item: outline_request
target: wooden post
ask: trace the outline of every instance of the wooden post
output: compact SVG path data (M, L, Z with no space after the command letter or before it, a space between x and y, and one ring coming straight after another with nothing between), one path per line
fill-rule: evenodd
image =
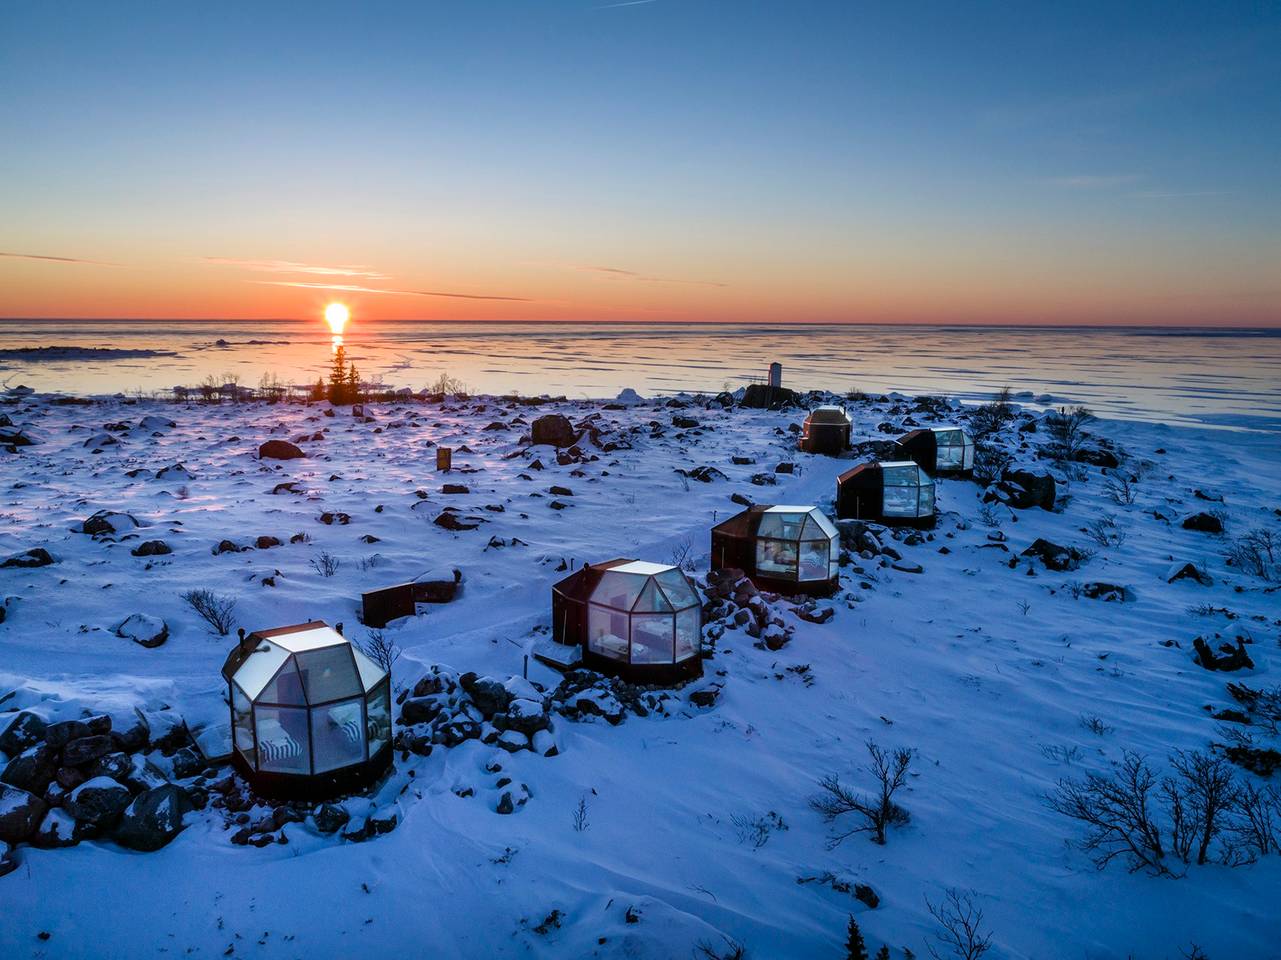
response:
M436 452L436 470L439 472L450 472L452 465L452 448L448 447L437 447Z

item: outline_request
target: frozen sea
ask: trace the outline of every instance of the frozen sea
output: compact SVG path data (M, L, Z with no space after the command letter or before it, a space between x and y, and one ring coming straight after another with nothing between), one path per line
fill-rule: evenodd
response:
M611 397L627 386L645 395L717 391L762 379L769 361L782 362L786 385L798 388L946 394L965 400L983 399L1004 385L1043 405L1084 404L1107 417L1281 432L1281 329L1099 328L571 323L357 322L346 330L344 347L366 378L420 389L447 372L477 393L561 394L579 398ZM320 321L166 321L0 320L0 383L83 394L165 390L232 373L251 386L269 371L287 383L311 383L326 369L332 348L330 332ZM51 346L70 348L41 354L28 349Z

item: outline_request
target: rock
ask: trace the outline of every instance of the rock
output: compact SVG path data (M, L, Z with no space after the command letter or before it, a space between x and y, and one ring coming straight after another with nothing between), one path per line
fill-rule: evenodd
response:
M162 540L150 540L144 542L132 550L131 554L136 557L146 557L167 555L172 553L172 549Z
M106 735L93 735L72 740L63 748L62 757L63 765L69 767L79 767L84 766L104 756L111 751L112 745L110 737Z
M1220 517L1210 513L1201 512L1187 517L1182 521L1181 526L1185 529L1205 533L1218 534L1224 532L1224 526Z
M219 542L214 548L212 552L215 555L221 555L227 553L236 553L240 551L240 547L231 540L225 539Z
M73 817L62 809L55 808L48 811L29 840L32 845L41 848L50 849L74 846L79 842L81 833Z
M908 561L899 560L891 564L892 569L902 572L915 574L919 574L923 573L923 568L921 564Z
M559 751L554 738L549 730L539 730L532 736L531 745L534 752L544 757L553 757L558 755Z
M835 611L831 606L820 607L807 605L795 608L793 612L799 618L808 622L819 624L827 623L833 618Z
M23 430L9 431L5 430L0 432L0 446L17 447L31 446L36 442Z
M1131 593L1126 587L1102 582L1089 582L1082 585L1082 596L1088 599L1099 599L1105 601L1115 601L1124 602L1130 599Z
M47 745L56 750L60 749L72 740L93 735L86 722L74 719L55 722L47 726L45 738Z
M117 625L114 631L117 636L131 640L146 648L153 648L164 644L169 635L169 628L163 619L144 614L133 614Z
M529 737L548 726L549 720L541 701L521 698L515 698L510 703L505 714L495 714L494 719L495 724L500 726L498 718L502 717L502 725L507 729L517 731Z
M496 813L503 815L509 815L514 813L514 804L511 791L504 791L501 796L496 808Z
M131 514L103 510L95 513L82 523L82 533L96 536L119 533L140 526L139 522Z
M136 796L124 811L112 838L119 844L127 848L140 851L153 851L162 848L174 839L184 828L183 817L195 807L185 791L172 783L144 791Z
M22 711L12 718L0 733L0 751L11 758L44 741L47 727L44 721L36 714L29 711Z
M9 760L4 769L0 774L0 782L21 788L37 795L42 795L52 780L57 769L57 762L55 750L46 744L41 743L31 747Z
M479 524L475 522L469 522L462 519L453 511L446 510L433 519L433 523L445 529L455 531L463 531L476 529Z
M138 427L149 434L167 429L171 429L177 426L176 421L168 418L156 415L148 415L141 420Z
M319 521L327 525L332 525L336 523L339 525L348 525L351 519L349 514L339 511L331 512L327 511L320 514Z
M489 677L479 677L474 673L468 672L459 677L459 683L472 699L483 716L487 718L497 713L506 711L513 698L512 694L498 681Z
M324 803L319 806L313 815L313 820L316 828L320 833L329 835L337 832L349 822L351 816L344 807L331 803Z
M532 441L533 445L548 444L558 447L566 447L574 445L577 440L577 434L569 420L561 414L548 414L535 419L531 427L532 435Z
M871 886L863 883L854 883L854 897L871 909L876 909L879 905L879 897Z
M1075 451L1071 457L1074 461L1111 469L1117 468L1120 464L1118 457L1111 451L1103 448L1093 447L1084 447Z
M690 702L696 706L703 708L707 708L713 706L716 702L721 694L722 688L720 684L713 684L705 688L694 691L689 695Z
M1210 492L1198 488L1194 490L1194 496L1199 499L1209 502L1223 503L1224 499L1221 494Z
M271 491L271 495L293 494L301 493L297 485L297 481L289 481L276 484Z
M84 779L89 779L100 776L105 776L129 786L127 779L133 771L133 760L128 754L121 751L116 751L105 754L93 761L84 772Z
M206 763L193 746L184 746L173 754L172 761L174 776L178 779L185 779L199 775L206 769Z
M1212 586L1213 580L1209 573L1199 568L1191 562L1180 564L1176 563L1166 570L1165 578L1168 583L1172 583L1178 580L1191 579L1204 586Z
M262 535L256 538L255 543L255 547L260 550L264 550L283 545L282 541L274 536Z
M555 485L550 487L548 492L553 496L560 496L571 497L574 495L571 489L563 486Z
M78 824L92 831L107 830L114 826L131 800L128 789L110 778L100 777L85 782L75 789L63 804L65 808Z
M1033 544L1023 551L1021 555L1039 558L1048 569L1062 572L1076 570L1086 558L1084 554L1075 547L1058 545L1044 538L1038 538Z
M141 755L136 755L130 758L130 769L121 776L111 777L125 785L135 794L161 786L168 782L163 772L152 761Z
M709 465L702 465L693 468L687 471L680 468L675 469L677 472L689 479L705 483L710 483L716 480L727 480L728 478L721 470Z
M1231 672L1240 669L1254 669L1254 664L1246 650L1242 638L1237 638L1235 648L1225 645L1226 649L1223 654L1216 654L1203 638L1197 637L1193 642L1198 663L1207 670Z
M498 747L511 753L529 749L530 745L529 737L525 734L513 729L508 729L501 732L495 742Z
M46 802L40 797L21 788L6 784L0 784L0 841L12 844L24 842L35 832L44 816L47 808Z
M56 561L45 548L38 547L10 556L0 564L0 568L36 568L52 564Z
M401 724L409 726L421 723L429 723L439 715L442 709L442 702L432 697L415 697L406 700L401 708Z
M469 488L466 484L447 483L442 486L441 491L443 495L462 495L470 493Z
M672 419L672 425L679 429L692 429L697 428L701 425L698 420L691 418L678 415L674 415Z
M305 458L305 453L293 443L279 439L271 439L260 445L258 453L260 459L275 459L284 460Z
M1021 469L1006 469L1003 474L999 488L1005 500L1010 506L1020 509L1039 507L1045 510L1053 510L1056 498L1056 486L1053 477L1048 474L1036 474L1030 471Z

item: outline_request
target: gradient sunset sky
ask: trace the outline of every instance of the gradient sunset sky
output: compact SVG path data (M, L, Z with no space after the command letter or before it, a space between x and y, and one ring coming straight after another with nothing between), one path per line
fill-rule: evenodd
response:
M0 6L0 317L310 317L339 297L361 318L1281 325L1281 4L1263 3L882 4L676 0L254 4L14 2Z

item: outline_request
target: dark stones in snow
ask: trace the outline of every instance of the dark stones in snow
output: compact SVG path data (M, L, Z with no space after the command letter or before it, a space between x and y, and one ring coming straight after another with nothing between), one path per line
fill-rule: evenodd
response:
M114 827L131 801L130 792L125 786L107 777L97 777L83 783L74 789L64 802L64 809L88 832L107 832Z
M0 842L8 844L17 844L26 840L38 829L47 809L47 803L40 797L18 787L0 783Z
M115 627L114 631L117 636L132 640L145 648L155 648L165 643L169 636L169 628L161 618L138 613L128 617Z
M272 439L261 444L258 451L259 459L274 459L285 460L303 458L307 455L293 443L279 439Z
M29 711L22 711L12 718L0 734L0 749L6 756L13 757L44 740L47 727L44 721L36 714Z
M468 485L453 483L447 483L442 486L441 491L443 495L459 495L468 494L470 491Z
M728 478L721 470L709 465L701 465L687 471L681 468L676 468L676 472L689 479L710 484L715 480L727 480Z
M166 784L139 793L123 811L114 834L115 841L126 848L141 851L155 851L167 845L183 828L183 816L194 809L193 802L183 789L173 784Z
M1036 507L1049 511L1053 509L1056 501L1056 485L1053 477L1047 473L1039 474L1023 469L1007 469L994 489L989 491L983 499L987 502L998 500L1018 509L1030 509Z
M460 518L456 511L447 509L434 518L433 523L445 529L453 531L463 531L476 529L480 523Z
M0 446L8 447L12 450L13 448L30 446L36 443L24 430L0 430Z
M38 547L10 556L0 564L0 568L36 568L53 564L55 560L44 547Z
M674 415L671 422L673 426L679 429L694 429L700 427L699 421L692 418L678 415Z
M1125 586L1101 582L1089 582L1082 585L1081 595L1088 599L1096 599L1111 602L1125 602L1133 599L1133 592Z
M1169 584L1179 580L1189 579L1205 586L1212 585L1213 579L1209 573L1190 562L1180 564L1176 562L1167 570L1165 578Z
M1202 512L1187 517L1183 520L1181 525L1184 529L1213 534L1218 534L1224 532L1224 526L1221 518L1211 513Z
M1254 669L1254 664L1246 650L1243 638L1237 637L1235 646L1226 643L1220 644L1218 653L1201 637L1196 637L1193 642L1197 662L1207 670L1229 672L1241 669Z
M1076 547L1058 545L1044 538L1038 538L1020 555L1040 559L1047 569L1063 572L1077 570L1088 557Z
M131 551L131 554L136 557L151 557L172 554L172 549L162 540L150 540L143 543Z
M296 481L289 481L276 484L271 491L271 495L292 494L298 494L302 491L298 489Z
M335 524L342 525L346 525L350 523L350 517L347 513L338 511L332 512L326 511L319 516L319 521L327 525L331 525Z
M82 523L81 532L97 537L119 533L140 526L139 522L130 514L105 510L96 512Z

